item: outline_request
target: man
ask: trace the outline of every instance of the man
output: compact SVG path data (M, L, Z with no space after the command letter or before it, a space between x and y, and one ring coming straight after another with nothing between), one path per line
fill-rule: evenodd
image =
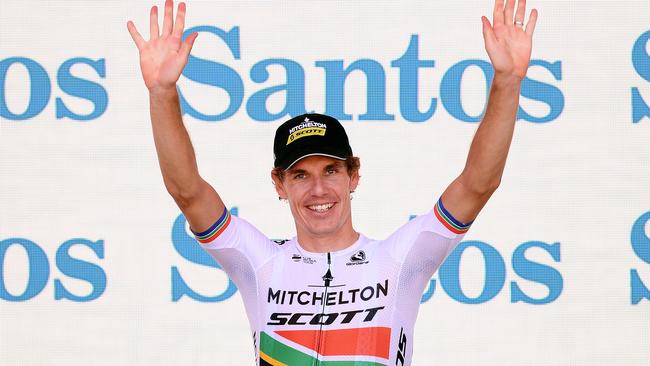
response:
M492 24L482 16L485 46L495 71L486 112L473 140L464 170L446 189L430 212L407 223L385 240L372 240L354 231L351 219L351 195L359 181L359 159L354 157L343 127L333 118L318 114L297 116L282 124L276 132L274 147L275 162L271 176L280 199L288 200L298 235L288 242L272 242L246 221L230 215L216 191L199 176L193 149L182 121L175 85L185 64L197 34L192 34L181 42L184 25L185 3L179 3L175 22L172 21L173 3L166 0L162 33L158 28L157 7L151 8L150 41L145 41L130 21L127 26L139 50L142 74L149 93L154 140L166 188L184 214L201 245L219 262L241 291L254 337L258 365L409 365L411 361L413 328L424 286L445 258L460 240L500 182L513 132L521 82L527 71L537 14L536 10L531 11L528 23L524 28L525 2L496 0Z

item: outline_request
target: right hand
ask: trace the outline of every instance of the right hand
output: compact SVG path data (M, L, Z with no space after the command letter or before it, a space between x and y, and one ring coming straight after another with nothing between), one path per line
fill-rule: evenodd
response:
M159 34L157 5L152 7L150 13L150 41L145 41L136 28L132 21L127 21L127 28L139 51L141 72L146 86L150 92L173 90L186 64L193 44L199 33L191 33L182 43L181 38L183 33L185 17L185 3L181 2L178 6L175 25L173 21L173 0L166 0L162 33Z

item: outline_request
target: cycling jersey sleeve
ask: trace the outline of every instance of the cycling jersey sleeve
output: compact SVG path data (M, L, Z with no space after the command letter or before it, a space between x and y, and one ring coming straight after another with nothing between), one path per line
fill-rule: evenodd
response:
M243 219L237 217L230 214L225 208L222 216L208 229L202 232L193 232L197 241L199 242L203 249L212 255L219 263L223 265L229 253L236 252L244 256L253 268L255 270L268 261L278 250L278 245L269 239L252 225ZM229 268L224 268L227 272Z
M240 291L251 324L257 324L258 311L257 292L258 294L257 277L259 268L273 258L279 250L278 245L269 239L252 225L244 220L232 215L225 209L222 215L208 230L201 232L193 232L198 242L221 266Z
M421 243L425 241L429 249L439 257L441 255L446 256L460 241L469 228L472 223L463 223L453 217L445 208L440 198L434 206L432 210L425 214L417 217L405 224L393 233L386 241L390 245L391 255L400 262L403 262L404 258L412 248L416 242ZM427 233L426 240L424 238L423 233Z

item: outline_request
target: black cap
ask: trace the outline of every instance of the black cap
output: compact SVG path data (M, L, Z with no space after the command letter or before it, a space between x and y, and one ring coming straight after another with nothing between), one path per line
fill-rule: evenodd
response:
M294 117L280 125L276 131L274 143L274 166L284 169L288 169L302 158L315 155L326 156L342 160L352 156L352 152L347 135L343 127L337 119L326 115L311 113Z

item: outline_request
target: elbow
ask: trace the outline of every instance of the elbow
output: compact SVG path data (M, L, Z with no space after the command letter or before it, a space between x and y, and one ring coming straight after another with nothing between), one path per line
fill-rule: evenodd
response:
M462 184L472 195L480 197L490 197L498 188L501 182L501 178L497 177L490 179L481 180L479 179L469 179L465 176L461 176L460 180Z
M190 200L187 196L183 196L179 194L174 194L170 193L170 194L174 201L181 211L190 206L191 198Z
M487 194L491 195L492 194L497 190L500 185L501 181L500 177L488 182L482 187L484 193Z
M181 210L191 205L191 203L195 201L199 194L198 192L197 185L185 187L169 184L165 181L165 186L169 195L171 196L177 205Z
M491 184L478 185L471 188L472 191L474 195L481 197L489 198L497 189L499 185L499 183L489 183Z

